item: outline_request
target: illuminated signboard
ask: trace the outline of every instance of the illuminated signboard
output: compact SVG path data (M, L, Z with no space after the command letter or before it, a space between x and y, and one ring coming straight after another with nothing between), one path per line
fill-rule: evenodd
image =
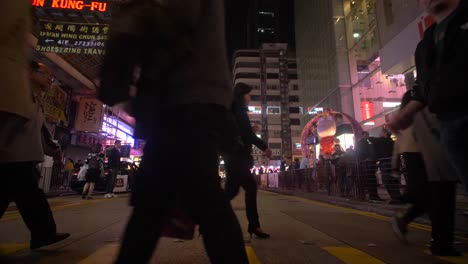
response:
M59 22L40 21L40 30L36 50L42 52L77 54L98 55L104 55L105 49L105 43L109 29L109 26L104 24L79 24Z
M81 11L82 10L88 10L96 12L106 12L108 8L108 4L106 2L92 1L70 0L32 0L32 5L36 7L52 8L56 9L75 10Z
M372 118L373 116L374 118L374 110L373 103L364 101L365 102L361 102L362 118L363 120L367 120ZM364 124L365 125L375 125L375 121L371 121Z

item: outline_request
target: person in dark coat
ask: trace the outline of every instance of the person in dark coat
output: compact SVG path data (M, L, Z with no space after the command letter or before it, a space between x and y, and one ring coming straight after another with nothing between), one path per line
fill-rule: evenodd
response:
M233 199L238 193L241 186L245 191L245 197L246 211L249 224L248 231L250 235L254 234L260 238L269 238L269 234L265 233L260 226L257 205L257 184L250 170L254 164L252 154L252 145L254 145L264 152L267 157L271 157L272 152L268 147L266 143L255 134L252 129L250 120L247 114L248 110L247 106L250 101L250 95L251 87L243 83L238 83L234 89L234 98L232 106L232 110L243 145L243 146L237 153L225 155L226 169L227 177L225 191L229 199Z

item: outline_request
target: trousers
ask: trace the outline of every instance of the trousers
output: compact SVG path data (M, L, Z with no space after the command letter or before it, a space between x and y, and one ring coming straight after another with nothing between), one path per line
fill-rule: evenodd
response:
M218 153L220 138L224 135L220 125L227 110L223 107L215 105L199 105L176 106L161 110L153 125L151 135L146 144L140 170L135 179L135 188L132 199L133 209L132 214L126 228L121 248L116 263L148 263L159 240L171 201L177 200L180 207L184 209L196 224L200 225L206 250L212 263L248 263L241 229L230 203L220 185L220 178L218 174L219 158ZM179 160L174 159L182 154L185 158L182 167ZM186 133L188 127L191 133Z
M226 178L225 192L229 200L232 200L238 193L241 186L245 192L245 201L246 213L249 225L249 230L254 230L260 227L257 203L257 191L258 189L257 184L250 170L251 166L251 160L247 157L229 155L225 157L225 165L227 177Z
M0 193L0 218L3 216L10 202L15 202L24 222L30 231L32 240L39 240L56 233L56 225L50 207L43 191L38 186L39 174L33 162L24 162L20 163L16 163L0 164L0 168L3 174L2 190Z

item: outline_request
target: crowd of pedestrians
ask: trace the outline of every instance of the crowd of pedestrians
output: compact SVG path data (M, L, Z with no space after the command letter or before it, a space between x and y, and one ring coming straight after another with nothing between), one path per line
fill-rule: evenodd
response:
M209 258L214 263L248 263L241 228L229 201L237 195L240 186L244 188L249 227L248 232L264 239L271 236L260 228L257 204L257 186L250 171L253 164L250 148L255 144L270 158L272 150L253 133L247 111L251 87L243 83L236 84L232 93L232 82L226 57L223 0L194 0L162 1L134 0L125 4L114 14L97 96L108 106L126 102L126 108L136 119L136 136L148 140L131 200L133 211L125 231L116 263L146 263L151 257L166 224L164 220L175 203L200 227ZM365 131L355 149L343 151L338 144L333 153L326 153L317 161L309 158L309 166L317 167L317 177L326 176L329 184L337 180L342 196L349 195L352 186L359 186L363 197L367 191L370 200L380 201L376 174L379 170L392 203L408 203L412 205L404 215L393 218L393 230L400 240L406 240L407 226L415 217L425 213L429 214L432 225L431 251L433 255L446 256L461 255L453 248L456 181L460 180L468 190L468 168L462 152L468 147L467 139L462 133L468 129L468 112L463 101L468 96L464 74L468 69L467 2L461 0L419 1L436 20L416 49L417 85L404 96L401 110L387 127L398 137L396 147L389 130L383 129L380 137L372 137ZM0 5L0 11L12 10L2 28L7 30L7 35L0 35L0 75L4 84L5 99L0 100L0 165L5 175L5 187L0 197L0 216L4 213L9 203L14 201L31 233L31 250L66 239L70 234L58 233L52 213L44 194L39 188L37 164L43 161L44 154L61 158L61 148L52 141L44 122L41 106L41 88L49 86L51 81L41 64L29 63L25 38L30 31L30 2L15 0L14 9L6 8L4 0ZM65 166L68 183L74 166L87 166L83 199L90 199L97 179L102 175L104 159L101 146L97 144L82 165L69 160ZM116 141L108 156L109 169L106 197L115 197L113 190L116 175L120 165L120 142ZM225 190L221 189L218 167L219 153L226 159L227 181ZM399 180L392 175L402 168L406 174L408 189L401 195ZM133 84L137 67L139 71L136 97L129 97L129 87ZM190 157L182 168L173 157L179 155L181 150ZM191 128L191 136L197 140L181 141L187 134L180 124ZM297 170L308 165L296 159L289 168ZM172 173L175 167L180 168L177 174ZM280 171L287 170L283 163Z

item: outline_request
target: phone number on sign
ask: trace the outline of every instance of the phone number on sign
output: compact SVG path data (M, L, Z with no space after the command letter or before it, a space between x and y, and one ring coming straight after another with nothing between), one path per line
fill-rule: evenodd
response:
M57 44L62 45L72 46L79 47L104 47L104 42L88 41L77 41L63 40L59 40L58 39Z

